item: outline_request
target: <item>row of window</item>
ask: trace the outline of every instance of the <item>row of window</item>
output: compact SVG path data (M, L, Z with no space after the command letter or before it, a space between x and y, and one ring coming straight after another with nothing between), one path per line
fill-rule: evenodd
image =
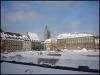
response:
M30 49L32 48L28 48L16 47L6 47L3 49L8 50L21 50L26 49Z
M31 42L27 41L22 42L25 44L31 44Z
M85 37L81 38L69 38L63 39L59 39L56 41L63 40L71 41L74 40L72 41L77 40L81 40L79 41L84 40L91 40L92 39L93 40L95 38L91 37Z
M58 45L58 47L63 47L61 48L68 47L66 48L72 47L72 48L76 47L76 48L80 47L89 48L94 48L94 45L92 44L86 44L76 45L72 44L74 45L70 44L64 45L60 44L62 45Z
M93 39L89 40L68 40L70 41L66 40L60 40L56 42L58 43L82 43L89 42L93 42Z

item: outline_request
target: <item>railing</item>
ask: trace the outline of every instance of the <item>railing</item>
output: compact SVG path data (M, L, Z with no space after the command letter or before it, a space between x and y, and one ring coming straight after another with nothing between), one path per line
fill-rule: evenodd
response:
M4 62L18 64L27 65L32 66L36 66L48 68L58 69L62 70L66 70L77 71L82 72L80 71L85 72L98 73L100 73L100 70L94 69L90 69L86 66L80 66L77 68L70 67L58 66L52 65L54 66L47 64L36 64L32 62L26 63L28 62L23 62L11 61L1 60L1 63Z

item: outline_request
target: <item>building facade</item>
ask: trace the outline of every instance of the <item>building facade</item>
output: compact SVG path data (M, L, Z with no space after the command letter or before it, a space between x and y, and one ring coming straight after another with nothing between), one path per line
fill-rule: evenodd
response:
M57 40L57 48L60 49L65 49L63 48L70 49L81 49L86 48L86 49L90 50L93 49L91 50L95 49L95 43L94 36L90 34L78 34L74 33L76 34L72 34L68 33L70 34L64 33L66 34L62 34L58 35Z
M27 34L29 39L30 39L31 43L31 49L34 50L38 50L40 46L40 43L38 35L35 33L28 32Z
M31 42L29 38L27 37L29 36L23 35L22 34L23 39L23 43L22 48L24 49L21 49L25 51L26 50L27 51L32 49L31 46Z
M23 48L22 50L25 50L23 51L27 50L26 51L31 50L31 41L27 40L23 41L23 46L22 44Z
M2 48L1 48L1 52L4 52L7 51L7 52L13 52L13 51L23 51L23 50L31 50L31 42L28 40L28 38L25 38L25 37L24 38L22 34L19 34L19 33L12 33L12 32L3 32L1 33L1 43L2 43ZM26 40L27 39L27 41ZM28 42L28 43L27 42ZM26 44L27 43L27 44Z
M46 50L51 51L56 50L57 44L57 40L53 38L51 39L46 39L44 43L45 43L46 47Z
M17 51L21 51L22 49L22 41L13 40L7 39L2 40L3 42L3 51L1 52L5 51L10 52Z
M99 36L95 36L95 43L96 49L100 49L99 46Z
M38 41L33 41L31 42L32 50L38 50L40 46L40 42Z

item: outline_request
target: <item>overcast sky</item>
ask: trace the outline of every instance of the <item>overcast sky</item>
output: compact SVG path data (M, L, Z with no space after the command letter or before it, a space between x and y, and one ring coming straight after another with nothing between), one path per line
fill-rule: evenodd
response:
M99 2L97 1L2 1L1 4L1 25L4 30L11 32L17 32L22 34L26 34L26 32L30 32L37 33L41 41L44 37L44 29L46 24L51 32L51 36L52 38L56 38L60 33L72 33L77 32L79 33L84 32L91 33L97 35L99 34Z

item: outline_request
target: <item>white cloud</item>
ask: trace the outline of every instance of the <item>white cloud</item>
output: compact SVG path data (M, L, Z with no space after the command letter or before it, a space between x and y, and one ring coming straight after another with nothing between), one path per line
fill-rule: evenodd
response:
M70 21L66 23L65 22L65 26L67 26L67 27L72 29L75 28L76 28L81 24L80 21L76 20L77 21Z
M5 22L4 21L6 22L15 23L21 23L26 24L24 23L30 24L28 23L32 24L30 23L35 22L41 20L43 17L41 13L37 13L36 11L32 10L32 6L34 3L34 1L6 1L5 4L8 3L9 3L9 9L12 11L6 11L8 12L5 11L6 9L9 10L3 6L2 7L1 11L2 19L3 21L1 22Z
M80 20L75 20L73 21L68 21L63 25L65 25L63 29L65 30L65 29L69 31L70 31L74 32L72 31L78 32L79 28L81 24Z
M28 22L28 23L34 21L39 21L42 17L43 16L33 11L17 11L15 12L11 12L7 14L7 19L11 22L23 23Z

